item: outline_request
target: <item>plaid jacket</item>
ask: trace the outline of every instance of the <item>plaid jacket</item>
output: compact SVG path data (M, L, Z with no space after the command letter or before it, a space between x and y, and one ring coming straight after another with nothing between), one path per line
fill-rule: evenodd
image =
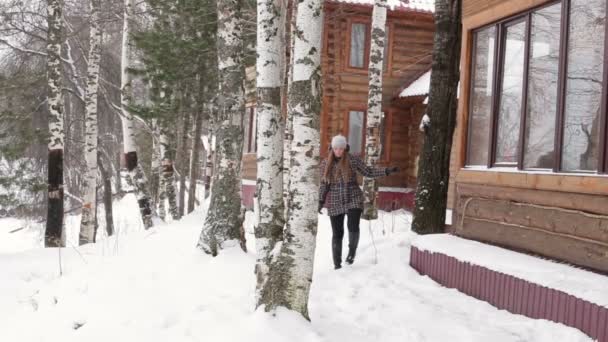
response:
M331 217L346 213L350 209L363 209L363 202L364 198L363 193L357 182L357 173L369 178L376 178L386 176L386 168L375 168L367 166L359 157L350 155L350 160L351 176L349 181L345 182L341 179L337 182L328 183L323 181L323 174L327 164L327 160L323 160L320 166L321 178L321 182L319 192L319 202L324 203L328 209L328 213ZM330 171L330 179L336 179L335 175L339 170L335 162Z

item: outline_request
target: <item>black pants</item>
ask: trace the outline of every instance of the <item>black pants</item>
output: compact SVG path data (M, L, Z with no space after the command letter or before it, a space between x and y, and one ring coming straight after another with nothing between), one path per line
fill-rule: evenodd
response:
M332 250L334 265L339 266L341 265L342 257L342 244L344 233L344 220L345 214L330 216L333 235L332 240ZM360 232L360 228L359 228L362 211L361 209L349 209L346 215L348 217L347 224L349 235L349 248L348 257L354 258L359 240Z

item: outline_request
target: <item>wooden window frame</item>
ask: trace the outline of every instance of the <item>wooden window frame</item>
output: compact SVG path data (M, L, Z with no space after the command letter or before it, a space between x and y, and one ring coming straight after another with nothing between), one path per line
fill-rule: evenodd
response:
M361 16L347 17L347 39L345 39L344 67L344 71L356 73L366 74L368 73L371 43L371 20L369 17ZM353 67L350 60L351 52L352 28L353 24L365 24L366 28L365 33L366 33L364 49L364 56L363 67ZM386 25L389 29L389 33L386 38L388 46L386 51L387 55L385 57L386 69L382 71L384 76L392 76L392 57L394 30L394 22L387 17Z
M471 59L469 67L469 100L468 117L472 118L473 105L471 107L475 69L475 58L477 47L477 33L490 27L495 27L495 36L494 57L492 69L493 77L489 137L487 168L502 167L510 167L522 172L533 171L545 171L552 173L602 175L608 174L608 44L608 23L605 24L604 51L600 115L599 140L597 162L597 171L576 170L571 171L562 169L564 123L565 113L566 85L570 15L570 8L571 0L553 0L490 24L472 30ZM525 128L527 118L529 74L532 14L537 11L556 4L561 4L558 77L556 119L554 143L554 164L552 169L524 168ZM522 105L520 117L520 129L518 141L517 163L496 163L496 155L498 120L505 49L506 27L522 22L526 22L524 77L522 88ZM465 167L476 167L469 164L470 158L471 126L473 120L469 119L466 128L466 142ZM608 17L608 2L605 10Z
M387 164L391 162L391 152L392 146L391 142L392 138L392 125L394 110L393 108L383 109L385 117L385 125L387 130L385 134L385 139L382 150L387 152L382 157L382 152L378 162L381 164ZM348 138L350 131L350 112L363 112L362 146L360 156L361 158L365 158L366 131L367 125L367 107L351 107L346 110L344 118L344 124L343 135Z

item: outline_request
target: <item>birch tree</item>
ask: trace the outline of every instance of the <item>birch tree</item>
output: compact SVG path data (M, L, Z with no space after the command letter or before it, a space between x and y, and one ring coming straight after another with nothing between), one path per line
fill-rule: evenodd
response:
M84 192L84 200L82 208L79 242L81 245L94 242L95 238L95 218L97 203L96 198L98 163L98 147L97 96L99 84L99 79L101 55L102 31L99 24L99 15L100 7L99 0L91 0L90 5L91 10L90 31L90 43L88 59L87 82L85 104L85 157L87 169L83 184Z
M219 109L214 120L217 128L216 135L215 168L212 185L210 205L199 240L198 246L206 253L216 256L222 248L232 245L235 240L241 240L241 247L244 248L244 234L242 234L244 214L241 208L241 164L243 145L243 120L245 109L245 98L243 82L245 75L243 60L244 50L241 11L242 13L242 0L218 0L217 5L218 20L217 45L219 80Z
M257 141L258 145L257 156L257 180L256 184L258 209L255 230L257 257L255 272L257 277L256 294L257 305L261 305L261 292L267 279L272 257L272 252L277 242L281 241L284 222L283 183L282 169L283 165L283 147L281 103L282 64L281 60L284 53L281 23L285 12L282 0L257 0L257 56L256 65L257 75L256 79L257 93Z
M138 158L135 140L134 119L128 108L131 94L131 76L129 70L131 61L131 44L130 40L133 10L133 0L125 0L125 5L123 21L122 54L121 52L121 106L122 114L121 118L123 131L124 158L129 177L135 190L143 222L146 229L153 226L151 215L150 197L144 172L138 162Z
M418 183L415 200L414 218L412 224L413 230L421 234L444 232L449 180L449 170L452 139L456 121L457 101L457 87L459 80L459 68L461 44L461 0L435 0L435 21L436 27L434 40L432 68L429 99L425 121L422 126L425 134L424 144L419 163L418 176Z
M382 111L382 83L384 55L386 40L386 30L387 0L375 0L372 15L371 40L369 64L368 68L369 82L366 128L366 136L365 161L368 166L375 166L380 158L381 151L380 138L380 131ZM377 219L378 215L376 201L377 203L377 184L375 179L371 178L364 178L363 182L364 198L364 208L362 217L367 220Z
M261 303L266 305L265 310L272 310L280 305L298 312L308 319L308 299L312 279L318 216L317 209L319 177L320 118L321 102L321 80L320 59L323 22L323 2L319 0L304 0L297 3L297 14L295 31L292 35L294 42L294 53L293 80L288 99L288 109L293 118L293 140L291 145L289 202L287 222L283 235L283 241L275 247L277 256L273 259L268 280L262 292Z
M63 232L64 204L63 173L64 133L64 110L62 94L61 52L62 36L62 9L60 0L47 0L48 29L47 46L47 71L48 93L47 103L49 114L49 129L50 139L48 145L48 203L45 236L45 247L60 247L65 246L65 240Z

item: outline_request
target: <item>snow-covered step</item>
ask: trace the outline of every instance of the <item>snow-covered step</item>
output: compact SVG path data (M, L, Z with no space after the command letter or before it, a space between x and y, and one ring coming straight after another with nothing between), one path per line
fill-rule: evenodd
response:
M516 314L520 314L533 318L546 319L579 329L600 342L608 342L608 277L578 268L482 243L457 237L449 234L417 236L412 243L410 262L412 267L446 287L455 288L464 293Z

